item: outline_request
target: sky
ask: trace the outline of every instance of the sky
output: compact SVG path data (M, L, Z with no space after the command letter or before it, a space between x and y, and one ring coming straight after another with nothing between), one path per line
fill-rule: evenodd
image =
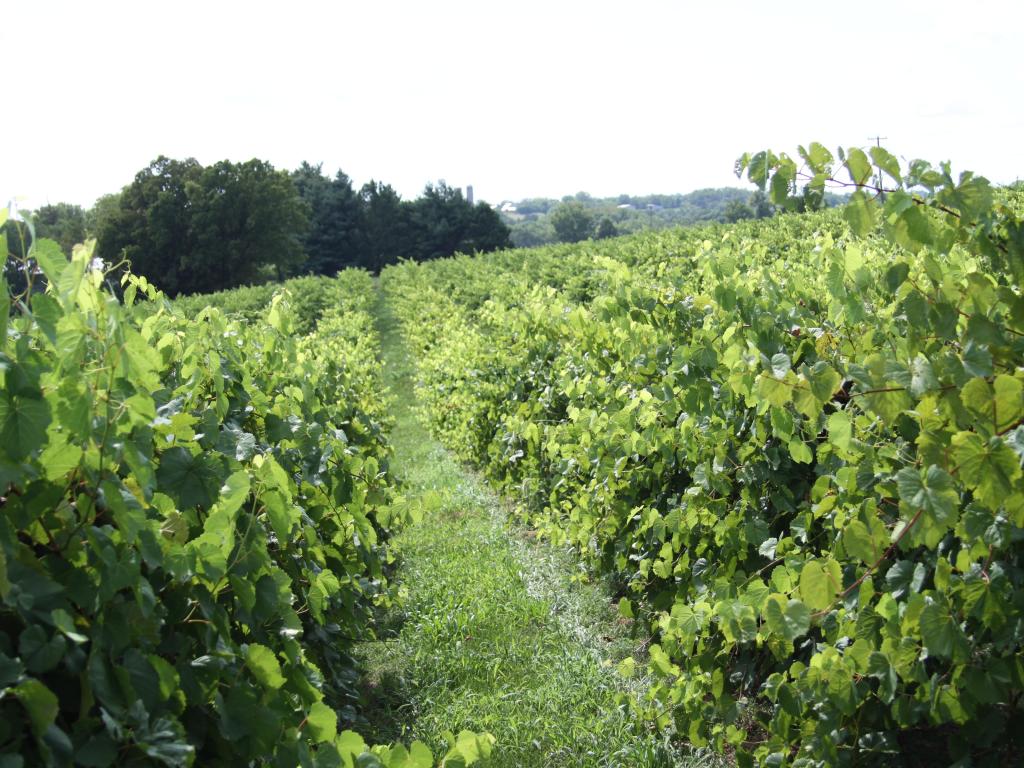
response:
M971 169L1000 184L1024 177L1024 62L1016 48L1024 20L1024 3L1008 0L810 2L794 1L545 0L264 2L135 0L131 2L23 0L0 11L0 44L7 76L4 116L0 124L0 203L19 197L21 209L62 201L88 206L101 194L116 192L160 154L201 161L262 159L291 170L304 160L347 173L357 186L373 178L391 184L404 198L416 197L428 181L474 187L477 198L491 202L589 192L592 196L685 192L704 187L744 186L731 172L737 155L765 148L794 153L798 144L867 146L874 135L897 156L952 161L954 170Z

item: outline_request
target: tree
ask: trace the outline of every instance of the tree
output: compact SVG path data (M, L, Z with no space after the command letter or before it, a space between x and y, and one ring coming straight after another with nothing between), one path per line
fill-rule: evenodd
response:
M597 239L604 239L617 236L619 233L615 225L608 216L604 216L599 223L597 229L595 237Z
M748 204L752 209L756 218L761 219L773 216L775 212L775 208L771 203L766 194L760 190L756 190L751 196Z
M306 270L316 274L333 274L347 266L361 265L366 249L365 216L363 202L352 186L350 178L340 170L332 180L322 174L321 166L304 163L290 175L300 196L310 209L310 228L302 243L307 257Z
M118 196L116 210L106 212L98 223L98 255L110 264L128 258L134 272L145 276L170 295L218 290L296 273L304 260L301 242L308 225L307 210L287 174L258 159L239 164L223 161L204 169L194 158L180 161L161 156L137 174L134 181Z
M487 204L480 202L473 206L458 250L466 253L475 252L487 252L512 247L509 227L504 223L496 210Z
M117 214L120 206L121 192L102 195L85 214L85 227L87 237L97 237L105 222Z
M515 247L533 247L556 242L556 237L547 216L530 217L514 223L511 229L511 238Z
M458 250L471 208L458 189L447 186L442 180L437 185L427 184L422 195L411 204L411 214L417 237L417 253L410 255L417 260L429 260L451 255Z
M748 205L740 200L733 199L729 201L724 210L723 215L724 220L729 223L734 223L744 219L749 219L754 218L755 214L754 210Z
M360 189L363 210L365 231L363 255L360 264L373 271L379 271L384 265L395 263L401 258L413 258L413 226L409 208L391 186L371 180Z
M592 236L594 229L594 217L579 201L571 200L561 204L552 211L550 215L551 224L559 241L571 243L578 242Z
M123 258L129 261L134 272L145 276L172 296L192 286L187 275L182 275L181 257L193 249L191 225L192 212L187 188L198 181L203 168L193 157L182 161L160 156L137 174L133 182L124 189L119 197L117 210L99 224L97 255L109 264L116 264Z
M49 238L57 242L65 254L70 256L73 246L83 242L86 238L85 213L81 206L65 203L58 203L41 207L32 216L37 238Z
M437 185L427 184L422 196L411 203L411 220L415 235L415 249L406 255L417 260L427 260L449 256L457 252L471 253L477 251L483 252L511 246L510 231L493 209L483 203L474 206L467 202L460 191L441 182Z
M203 170L196 184L190 188L193 247L179 256L182 269L189 279L184 292L210 292L297 274L304 261L302 239L308 230L308 210L287 173L275 170L268 162L255 159L243 163L219 162Z

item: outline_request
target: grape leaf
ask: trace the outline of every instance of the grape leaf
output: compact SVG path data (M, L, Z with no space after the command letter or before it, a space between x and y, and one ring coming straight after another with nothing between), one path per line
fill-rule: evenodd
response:
M800 595L803 601L811 610L818 611L829 608L842 585L842 578L839 564L833 560L811 560L805 563L800 574L799 587Z
M951 658L965 647L966 641L957 621L951 614L947 606L930 600L921 613L919 621L922 640L930 655L946 658Z
M160 490L175 498L182 508L200 506L209 508L218 497L221 484L221 468L219 462L214 458L204 454L194 455L184 447L173 447L162 453L156 474Z
M974 432L959 432L952 437L953 456L959 467L959 477L973 492L975 497L991 509L997 509L1004 499L1013 492L1015 482L1021 477L1021 467L1013 450L1002 438L994 436L987 441Z
M872 518L866 523L859 519L854 519L847 524L843 531L843 545L848 554L860 560L865 564L872 565L878 561L889 545L889 535L885 525L875 518Z
M50 408L47 402L41 398L15 393L7 390L0 394L0 440L3 444L3 450L12 461L21 461L45 443L47 438L46 432L51 420Z
M260 683L270 689L279 689L285 683L285 679L281 672L280 664L273 651L263 645L253 643L248 645L245 653L246 664Z
M855 147L848 149L846 157L845 164L850 175L851 181L856 185L860 185L864 184L871 179L873 172L871 165L866 155L861 149Z
M787 600L783 595L775 594L769 596L765 604L764 611L765 620L772 632L782 635L787 641L792 642L807 633L810 627L811 613L809 607L798 600L793 599Z
M334 740L337 734L337 716L334 710L321 701L312 703L305 723L311 738L318 743Z
M827 423L827 427L829 438L829 442L844 452L849 449L852 433L852 425L849 416L843 411L836 411L829 416Z
M28 712L33 731L40 738L55 721L59 710L59 703L57 697L48 687L38 680L30 678L21 682L11 690Z
M946 471L935 465L931 465L923 472L909 466L897 473L896 480L900 498L916 510L923 509L937 522L942 525L951 524L956 518L958 513L959 499L952 477Z

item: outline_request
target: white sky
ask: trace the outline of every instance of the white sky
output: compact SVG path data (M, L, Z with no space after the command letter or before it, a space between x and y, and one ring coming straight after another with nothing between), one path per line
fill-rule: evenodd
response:
M815 139L833 147L865 144L878 132L894 154L952 162L1003 183L1024 175L1024 70L1019 45L1024 3L963 0L829 2L712 0L539 1L327 2L290 2L18 0L0 14L0 47L7 75L1 133L0 202L23 195L23 208L61 200L89 206L98 195L118 190L159 154L208 162L259 157L288 170L307 160L347 172L358 186L373 177L391 184L405 197L415 197L429 180L474 186L477 198L490 201L589 192L597 196L679 192L710 186L740 186L731 169L738 154L767 147L788 151Z

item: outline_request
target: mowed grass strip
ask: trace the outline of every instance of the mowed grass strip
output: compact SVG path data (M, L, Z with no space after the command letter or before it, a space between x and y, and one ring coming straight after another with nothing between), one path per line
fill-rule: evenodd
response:
M401 606L386 617L377 642L362 645L364 706L374 741L419 738L439 749L443 732L488 731L498 739L491 766L670 766L680 762L660 739L632 723L616 704L625 684L612 666L631 652L638 641L629 637L629 628L617 618L601 588L574 581L572 559L510 527L500 501L478 478L459 465L430 435L416 414L412 367L395 320L382 299L377 310L388 383L395 400L395 470L408 483L408 496L427 495L436 500L420 525L410 526L397 537Z

